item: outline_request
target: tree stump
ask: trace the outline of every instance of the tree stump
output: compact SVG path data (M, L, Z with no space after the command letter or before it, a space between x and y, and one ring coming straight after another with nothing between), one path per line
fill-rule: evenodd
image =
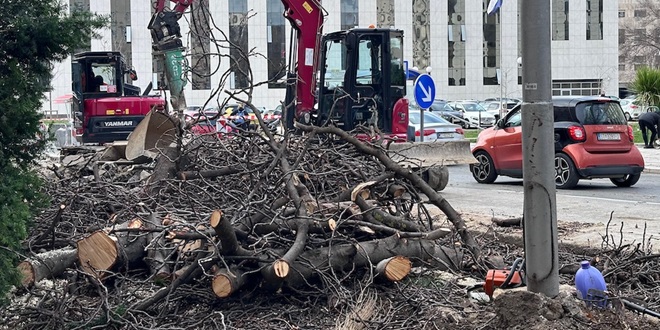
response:
M121 262L133 262L143 257L145 253L145 249L147 242L147 235L141 233L133 234L125 230L142 228L143 224L140 219L134 219L118 226L95 232L86 238L84 238L77 242L78 250L78 259L82 267L85 272L100 279L104 277L107 271L111 270L115 265ZM115 234L109 234L114 231Z
M378 277L385 278L390 281L399 281L405 278L410 272L412 268L412 263L408 258L401 256L395 256L383 260L378 263L376 267L376 272Z

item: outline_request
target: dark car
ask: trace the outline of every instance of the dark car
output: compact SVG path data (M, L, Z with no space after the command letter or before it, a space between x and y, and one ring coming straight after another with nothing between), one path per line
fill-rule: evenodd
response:
M617 187L629 187L637 183L644 168L644 160L640 152L634 144L633 129L628 124L618 101L606 97L586 96L559 96L552 99L554 112L555 166L555 186L560 189L567 189L575 187L581 179L609 178ZM480 132L476 145L471 151L479 163L470 165L471 173L478 183L493 183L499 175L522 178L522 130L521 107L517 106L493 127Z
M450 122L462 125L463 123L463 112L454 109L446 106L449 101L439 99L435 99L429 110L434 113L439 115L443 118Z

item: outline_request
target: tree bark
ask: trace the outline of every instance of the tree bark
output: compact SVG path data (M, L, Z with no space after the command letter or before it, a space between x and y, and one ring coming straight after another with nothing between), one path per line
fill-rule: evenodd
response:
M237 269L228 270L226 269L222 269L216 272L211 282L212 288L215 294L220 298L226 298L238 290L246 283L246 278L245 273Z
M65 270L73 265L78 258L76 249L67 247L62 249L54 250L38 254L19 263L18 268L23 275L22 284L25 286L30 286L39 281L45 278L50 278L58 276L64 273Z

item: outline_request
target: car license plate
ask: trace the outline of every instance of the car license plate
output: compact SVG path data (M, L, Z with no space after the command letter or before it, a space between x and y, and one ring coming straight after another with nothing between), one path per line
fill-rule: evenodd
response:
M437 138L451 138L453 137L453 133L437 133Z
M597 138L599 139L597 140L608 141L619 141L621 138L619 133L598 133Z

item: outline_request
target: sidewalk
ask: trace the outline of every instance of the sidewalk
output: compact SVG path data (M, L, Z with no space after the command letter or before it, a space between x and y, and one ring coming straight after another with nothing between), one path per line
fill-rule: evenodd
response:
M636 144L641 153L643 157L645 162L645 166L644 173L649 173L660 174L660 148L652 149L645 149L643 143L641 144Z

